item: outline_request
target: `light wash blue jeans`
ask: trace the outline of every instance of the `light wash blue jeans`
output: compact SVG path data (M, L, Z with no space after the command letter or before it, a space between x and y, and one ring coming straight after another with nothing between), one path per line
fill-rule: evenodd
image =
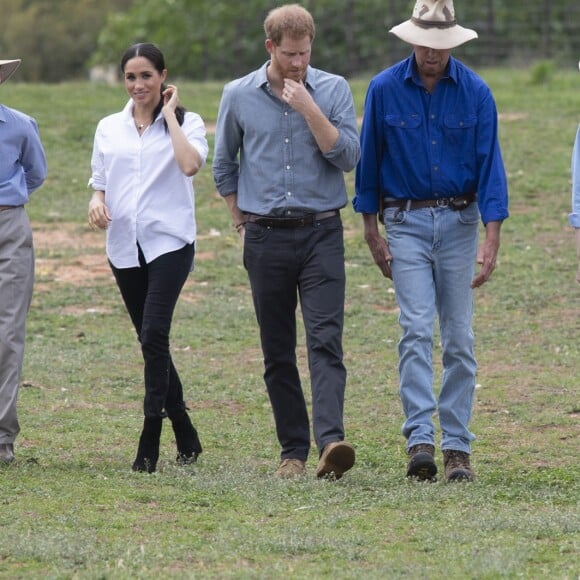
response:
M393 258L392 265L393 281L400 310L399 321L402 331L399 347L400 396L405 416L402 432L407 440L407 448L422 443L435 444L434 414L438 412L441 431L441 448L470 452L470 443L475 438L468 428L471 417L475 385L476 363L473 352L474 338L472 328L473 306L473 293L470 284L474 276L478 239L479 211L476 203L472 203L465 210L455 211L448 208L423 208L406 211L388 207L384 213L387 238ZM442 378L440 391L436 399L433 383L434 376L432 355L435 313L438 317L442 349Z

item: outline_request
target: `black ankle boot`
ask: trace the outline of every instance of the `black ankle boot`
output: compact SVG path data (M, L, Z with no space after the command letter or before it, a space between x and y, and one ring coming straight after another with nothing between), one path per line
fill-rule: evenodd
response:
M137 455L132 467L133 471L152 473L156 471L156 467L159 456L159 450L162 425L162 417L155 417L153 418L145 418L144 423L143 430L140 437Z
M170 416L171 421L176 440L177 450L177 462L181 464L186 464L195 462L198 456L202 451L202 447L196 430L193 425L188 414L185 411L175 416Z

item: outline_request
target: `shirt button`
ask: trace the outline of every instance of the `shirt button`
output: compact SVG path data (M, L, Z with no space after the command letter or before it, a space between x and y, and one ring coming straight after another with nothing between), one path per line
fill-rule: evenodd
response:
M434 139L432 142L432 145L436 145L437 143Z
M284 141L286 144L289 143L289 139L287 138L286 137Z
M290 192L287 192L288 197L289 196L292 196L292 192L288 191Z
M437 172L439 168L437 167L439 166L434 166L433 169L436 173Z
M430 118L433 120L435 119L435 115L432 114Z
M286 167L287 170L290 170L291 168L290 164L289 166L288 164Z

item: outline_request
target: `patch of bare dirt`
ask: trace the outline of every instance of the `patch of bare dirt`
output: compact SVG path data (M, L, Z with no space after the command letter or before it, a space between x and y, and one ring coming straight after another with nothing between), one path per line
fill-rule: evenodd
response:
M36 279L35 292L46 291L49 283L59 283L79 285L85 285L94 284L97 280L108 281L111 277L111 273L104 250L105 242L103 232L94 232L89 229L84 230L77 224L60 223L56 224L33 223L34 241L36 253Z
M105 232L95 232L78 224L64 223L47 224L43 223L32 223L36 256L36 275L35 292L47 291L50 285L55 283L70 284L78 286L87 286L102 283L111 283L113 278L105 252ZM198 252L195 260L209 260L215 257L214 252Z

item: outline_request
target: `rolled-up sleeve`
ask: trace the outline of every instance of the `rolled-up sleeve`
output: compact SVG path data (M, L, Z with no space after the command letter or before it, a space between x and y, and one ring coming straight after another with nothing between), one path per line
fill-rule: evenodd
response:
M100 137L101 127L100 122L96 129L91 160L91 167L92 173L89 182L89 187L96 191L106 191L106 174L103 156L100 146Z
M215 143L212 170L215 183L219 194L224 197L238 191L239 167L238 153L242 145L243 134L236 117L235 106L234 89L235 83L230 83L224 87L218 113L215 135Z
M47 175L47 166L45 154L40 138L38 126L34 118L29 118L30 122L29 133L23 144L22 157L22 166L25 176L27 189L29 194L39 188L45 180Z
M379 196L381 192L380 175L380 165L382 157L382 140L377 130L377 123L376 118L381 118L382 114L380 99L376 98L375 84L371 82L366 94L363 123L361 133L361 158L357 168L355 182L355 195L352 203L354 210L358 213L376 214L379 210Z
M204 122L201 116L196 113L188 112L185 117L182 129L184 132L189 143L196 149L200 156L203 164L205 164L208 155L209 147L206 136L206 130Z
M330 121L338 130L339 136L333 148L324 155L325 159L343 171L348 172L353 170L356 166L360 157L360 143L356 115L352 93L348 84L344 78L339 77L340 80L336 88L336 112L331 115Z

